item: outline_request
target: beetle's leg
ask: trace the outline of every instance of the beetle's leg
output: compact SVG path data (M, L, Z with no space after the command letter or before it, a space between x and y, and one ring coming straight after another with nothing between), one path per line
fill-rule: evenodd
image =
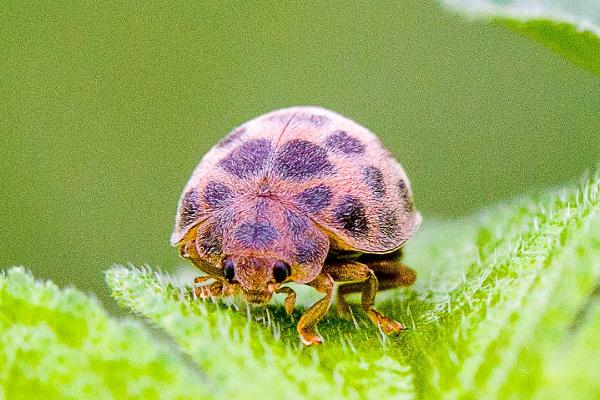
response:
M204 282L208 280L215 279L210 276L206 275L205 276L201 276L194 278L194 284L199 284Z
M200 284L212 279L214 279L207 275L201 276L194 278L194 283L193 292L194 298L206 299L211 296L209 294L211 290L207 288L212 285L204 285L200 286Z
M321 273L313 280L307 284L326 295L314 304L311 308L302 315L297 325L297 329L302 342L307 346L322 343L323 339L315 330L316 325L328 310L332 301L333 293L333 279L327 274Z
M194 240L189 240L179 245L179 252L182 257L188 259L199 269L208 275L197 277L194 280L194 284L197 285L205 282L208 280L215 279L215 276L222 276L221 271L199 256L195 244ZM205 299L232 295L235 288L231 285L227 285L225 282L217 280L217 281L207 285L199 286L195 286L193 289L195 297L205 300Z
M210 284L209 285L197 286L194 287L195 296L200 299L205 300L210 298L221 297L225 295L225 288L223 282L218 281ZM195 281L199 278L196 278L194 283L198 283Z
M349 293L358 292L362 291L362 284L347 283L339 286L338 291L336 306L336 310L339 315L344 318L350 320L353 318L352 311L345 296Z
M402 324L387 317L374 309L374 303L376 294L379 286L377 278L374 271L364 264L356 261L339 261L327 265L325 271L332 276L335 281L342 282L353 282L339 286L338 309L344 312L350 312L349 308L344 298L347 293L355 291L361 291L362 295L361 299L362 307L373 323L379 326L385 334L389 334L401 331L405 329Z
M365 264L374 271L378 281L378 291L411 285L416 280L416 274L414 270L401 263L402 250L391 253L382 255L370 254L365 254L357 260ZM346 300L346 295L357 292L361 292L363 288L362 283L349 283L341 285L338 290L337 305L337 310L339 314L347 318L351 318L352 316L350 308Z
M284 293L287 295L284 301L284 307L287 313L290 314L293 312L295 306L296 294L294 290L292 288L288 287L282 287L278 289L277 288L276 293Z
M195 286L194 289L194 293L195 297L203 300L211 298L216 298L220 297L233 295L236 289L236 285L229 284L223 281L218 280L214 282L207 285ZM194 284L197 285L206 282L206 281L216 279L212 277L207 275L206 276L202 276L194 278Z
M416 279L416 272L401 262L402 250L399 250L392 253L380 255L374 254L363 254L358 260L367 265L375 272L379 282L379 291L403 286L409 286L414 283Z

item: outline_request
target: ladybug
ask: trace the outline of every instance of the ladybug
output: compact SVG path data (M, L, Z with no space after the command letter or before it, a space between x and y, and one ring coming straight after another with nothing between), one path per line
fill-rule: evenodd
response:
M201 299L241 294L247 302L264 306L276 292L285 294L284 308L289 313L293 312L296 294L286 283L307 284L325 295L298 320L297 329L301 340L306 346L321 343L322 339L315 326L328 310L333 299L334 283L339 282L337 309L343 316L352 317L345 297L352 292L362 292L362 307L372 322L386 334L403 331L405 326L375 310L374 302L377 291L412 284L416 277L415 272L401 263L402 247L420 225L421 217L414 207L411 188L404 170L373 133L354 122L334 112L319 107L294 107L270 112L243 124L226 136L203 157L184 188L178 207L171 242L181 254L207 275L195 279L194 294Z

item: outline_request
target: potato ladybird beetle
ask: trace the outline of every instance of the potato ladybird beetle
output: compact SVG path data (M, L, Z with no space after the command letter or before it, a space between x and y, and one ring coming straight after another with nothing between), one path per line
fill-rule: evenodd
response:
M293 312L296 294L286 283L292 282L309 285L325 295L301 316L296 327L304 345L320 344L322 340L315 326L332 304L334 283L339 282L337 309L342 316L352 316L345 296L354 292L362 292L362 307L372 322L387 334L403 331L404 326L374 310L376 291L413 284L416 272L401 263L402 246L413 234L421 222L421 216L414 208L411 188L404 170L372 132L339 114L317 107L294 107L274 111L245 123L234 130L211 149L198 164L181 195L171 242L188 259L206 275L195 279L195 294L202 299L241 294L247 302L264 306L276 292L286 294L284 305L288 313Z

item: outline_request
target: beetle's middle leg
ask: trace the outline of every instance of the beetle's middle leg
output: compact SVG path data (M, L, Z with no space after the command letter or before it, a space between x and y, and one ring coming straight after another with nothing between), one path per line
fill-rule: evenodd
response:
M378 281L378 291L411 285L416 279L416 274L414 270L401 263L402 253L402 249L392 253L384 254L364 254L356 260L367 265L370 269L374 271ZM361 292L363 288L362 282L350 283L340 285L337 298L337 310L339 314L349 319L352 318L351 310L346 300L346 296L352 293Z
M232 285L228 285L226 282L214 277L222 277L220 270L201 258L198 254L194 240L190 240L179 244L179 252L182 257L191 261L199 269L208 275L196 277L194 280L193 295L197 298L204 299L215 298L232 295L236 288ZM212 279L216 279L215 282L205 285L199 286L203 283Z
M403 325L396 321L383 315L374 308L375 297L378 290L398 286L411 284L414 280L415 276L409 268L400 269L400 273L390 274L388 279L384 279L380 286L377 274L367 265L361 262L346 260L341 261L333 262L326 266L326 271L332 276L335 281L342 282L352 282L340 285L338 292L338 311L344 315L351 315L349 306L344 297L348 294L354 292L362 292L361 302L363 308L373 323L379 326L387 334L400 331L405 329ZM394 268L398 269L397 262Z

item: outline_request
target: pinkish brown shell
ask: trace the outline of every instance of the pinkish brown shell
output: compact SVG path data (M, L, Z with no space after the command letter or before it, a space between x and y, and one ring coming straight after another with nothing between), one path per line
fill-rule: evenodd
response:
M197 246L206 258L217 261L224 255L249 251L257 246L264 252L271 252L292 266L296 281L308 282L318 274L330 247L370 253L385 253L395 250L411 237L421 221L420 214L414 210L409 182L401 166L371 131L338 114L318 107L295 107L271 112L241 125L210 150L195 169L182 194L171 239L173 246L181 241L191 228L198 225Z

